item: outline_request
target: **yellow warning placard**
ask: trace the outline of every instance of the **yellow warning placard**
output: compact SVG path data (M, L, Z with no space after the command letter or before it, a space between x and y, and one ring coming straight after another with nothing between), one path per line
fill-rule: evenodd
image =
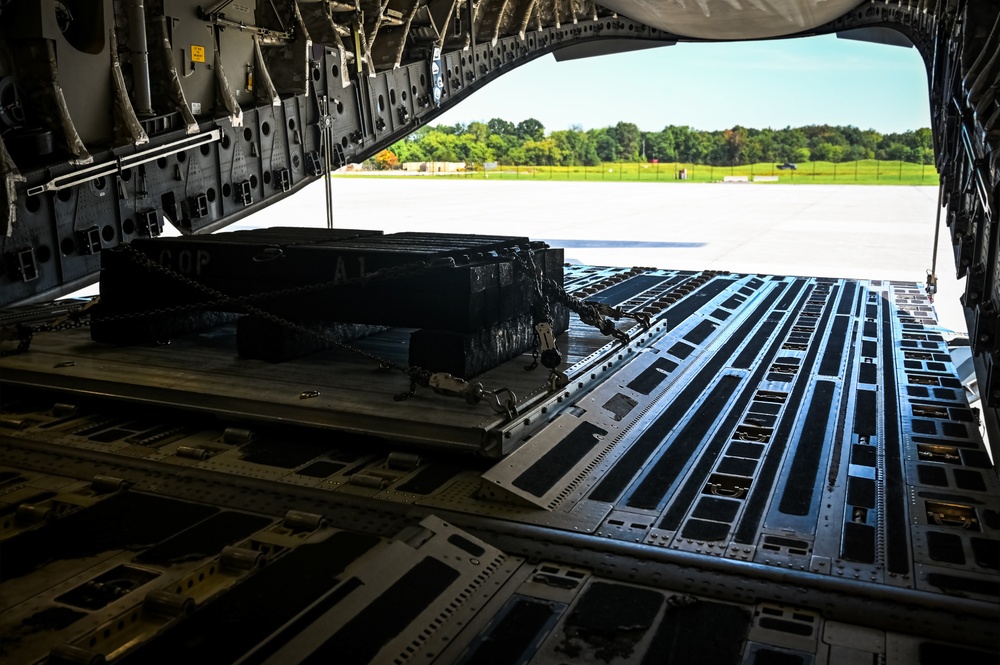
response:
M191 53L191 62L201 63L205 63L205 48L202 46L193 45L190 47Z

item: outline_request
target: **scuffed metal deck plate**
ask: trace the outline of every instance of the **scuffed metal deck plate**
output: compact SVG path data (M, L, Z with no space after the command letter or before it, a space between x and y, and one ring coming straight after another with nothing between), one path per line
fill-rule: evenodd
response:
M573 290L626 303L663 303L656 328L638 341L642 348L609 351L598 336L569 335L575 382L559 393L541 393L511 422L483 422L482 412L428 393L400 406L420 418L407 427L491 433L516 450L491 468L432 455L410 467L393 466L386 453L414 439L396 435L386 414L397 405L378 393L382 438L265 433L252 443L227 442L217 424L187 421L180 431L151 427L135 414L92 413L62 424L55 415L24 416L25 426L11 433L14 437L320 491L332 497L357 497L580 533L699 556L728 559L941 594L958 592L985 601L996 600L1000 530L996 505L1000 489L931 307L916 284L788 277L715 275L692 287L692 274L635 272L575 267L567 280ZM261 376L266 391L284 385L293 407L307 409L314 400L298 400L299 386ZM524 380L523 361L491 374ZM46 376L74 371L77 367L56 368L42 346ZM110 374L122 371L98 358L90 361ZM324 354L317 363L325 372L335 360ZM480 431L459 421L473 413ZM375 340L388 348L392 336Z
M408 447L404 440L199 413L53 389L4 404L0 508L17 518L3 536L6 569L35 534L60 536L78 520L116 523L164 512L187 515L203 557L162 566L164 550L185 553L173 536L148 554L116 549L92 567L85 558L41 567L3 585L4 596L20 602L6 610L5 626L17 626L39 608L63 607L83 585L125 572L141 589L83 617L77 623L32 640L32 649L63 641L107 653L126 643L143 645L130 662L166 653L233 612L248 595L267 594L269 574L299 579L298 562L318 552L277 521L290 509L324 517L346 545L369 551L345 557L345 573L318 589L317 609L302 609L295 621L258 636L204 641L213 649L258 649L252 661L293 662L359 645L354 637L376 617L395 626L362 645L378 658L398 653L400 662L478 662L502 643L514 654L506 662L561 663L572 653L600 662L655 662L666 653L690 663L707 654L716 662L737 665L793 657L802 663L992 661L1000 574L999 485L931 307L917 285L872 281L574 268L567 281L575 291L657 314L657 324L634 348L608 351L599 337L570 334L566 347L576 381L557 393L529 397L519 417L491 430L516 449L500 461ZM166 582L184 588L190 580L198 600L217 594L191 619L144 621L101 642L104 629L136 611L146 590ZM244 525L249 516L271 518L246 542L273 558L262 574L205 577L219 554L215 524ZM437 400L462 412L465 405L427 394L405 405L413 411ZM109 496L110 480L88 481L108 473L126 480ZM123 371L107 358L93 359L107 374ZM389 349L401 336L384 335L370 342ZM334 367L335 354L323 354L319 366ZM524 376L522 361L501 371ZM53 510L59 519L28 522ZM67 537L53 552L77 546ZM48 367L46 376L76 369ZM160 349L143 350L154 364Z

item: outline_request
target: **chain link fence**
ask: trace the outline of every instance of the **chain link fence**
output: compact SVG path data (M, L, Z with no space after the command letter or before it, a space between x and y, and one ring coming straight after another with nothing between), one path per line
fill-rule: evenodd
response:
M507 164L503 162L465 163L463 168L450 172L438 172L425 174L440 177L467 179L492 179L570 181L675 181L708 182L743 181L813 184L896 184L937 186L940 180L935 165L883 160L862 160L851 162L810 162L795 164L780 164L764 163L724 166L671 162L605 162L595 165L572 165L568 166Z

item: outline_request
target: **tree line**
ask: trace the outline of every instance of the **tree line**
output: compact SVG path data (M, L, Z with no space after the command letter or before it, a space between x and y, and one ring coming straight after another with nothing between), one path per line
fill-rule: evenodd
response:
M667 126L656 132L641 131L634 123L618 122L615 126L585 130L579 126L548 132L540 121L531 118L515 123L494 117L488 121L422 127L392 147L375 162L382 168L391 167L397 162L439 161L477 163L490 162L543 166L596 165L605 162L637 162L641 161L678 162L719 166L730 166L764 162L797 163L812 161L845 162L874 159L933 164L932 134L928 128L885 134L852 126L815 125L780 129L757 129L738 126L726 130L704 131L685 126Z

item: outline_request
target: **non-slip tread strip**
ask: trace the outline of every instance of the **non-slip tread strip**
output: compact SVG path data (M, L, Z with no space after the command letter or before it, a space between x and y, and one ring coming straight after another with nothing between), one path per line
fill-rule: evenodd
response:
M724 366L746 336L750 334L762 315L768 311L783 289L784 284L779 284L754 308L754 314L745 320L671 403L638 437L632 445L605 474L603 479L589 494L588 499L595 501L612 502L618 498L645 462L656 450L665 438L681 419Z
M783 514L808 516L816 488L816 480L821 460L821 456L828 431L830 410L836 390L836 383L829 381L818 381L809 406L803 428L796 444L788 479L782 493L779 509Z
M887 570L895 574L907 574L911 571L908 540L908 524L905 505L906 490L903 472L897 389L895 378L892 314L894 306L887 297L883 297L882 312L883 391L883 450L885 465L885 526Z
M691 504L704 486L707 477L723 446L730 441L732 433L743 416L743 412L758 390L760 383L772 360L780 351L785 338L794 324L795 316L794 311L787 319L778 335L773 338L771 345L730 410L724 422L715 435L708 448L688 477L688 481L675 496L657 528L667 530L676 530ZM768 329L768 336L761 341L760 346L768 339L776 321ZM808 298L808 294L799 302L799 308ZM767 321L772 322L772 317L777 318L776 314L772 312Z
M810 342L806 354L800 366L799 378L796 382L787 400L781 420L769 447L763 464L756 478L734 536L735 541L742 544L751 544L755 542L774 481L783 459L805 391L820 349L824 341L822 332L826 330L830 319L836 307L836 298L840 289L834 285L829 291L823 313Z

